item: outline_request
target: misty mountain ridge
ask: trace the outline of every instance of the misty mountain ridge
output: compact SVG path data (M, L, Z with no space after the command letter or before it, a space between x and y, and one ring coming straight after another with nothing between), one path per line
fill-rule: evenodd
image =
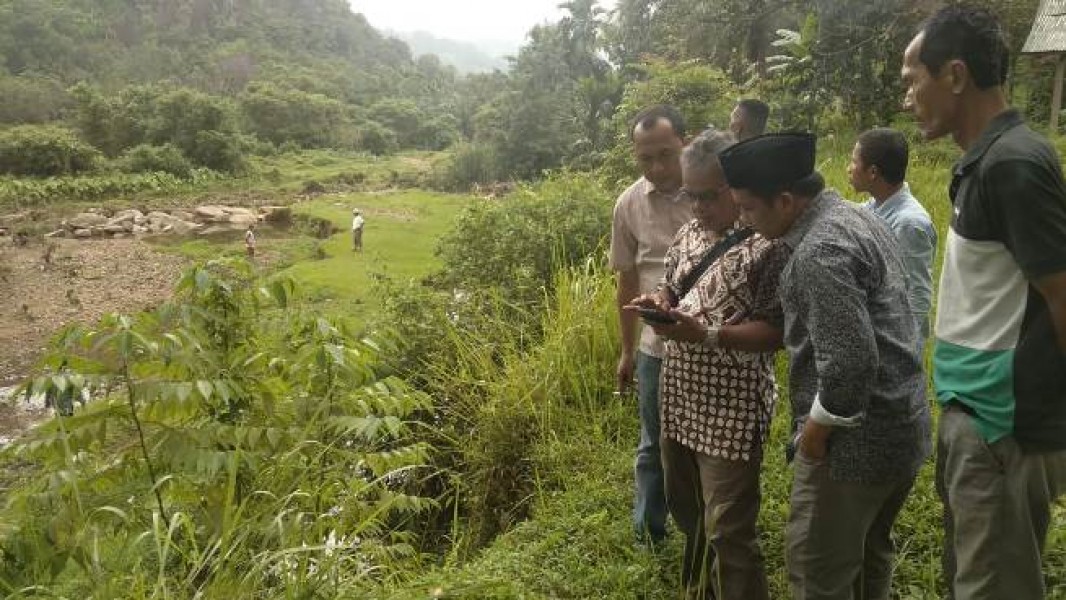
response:
M444 63L453 66L461 73L477 73L490 72L494 70L507 71L509 64L506 57L516 54L521 44L521 41L489 40L466 41L439 37L426 31L405 32L390 30L382 30L386 35L394 37L406 43L414 55L434 54Z

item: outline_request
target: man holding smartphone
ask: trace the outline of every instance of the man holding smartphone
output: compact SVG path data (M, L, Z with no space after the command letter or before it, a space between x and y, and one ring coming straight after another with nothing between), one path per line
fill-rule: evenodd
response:
M621 328L622 350L617 369L617 390L622 393L629 390L636 377L641 432L635 464L636 489L633 512L634 528L639 541L653 545L665 538L667 512L659 439L659 380L663 350L662 342L649 327L641 332L638 314L623 309L635 297L654 290L662 278L665 254L680 227L692 219L691 203L681 194L681 171L680 158L685 136L684 120L675 108L658 104L641 111L634 120L630 130L634 156L643 176L619 196L614 209L609 265L617 274L617 303Z
M769 600L768 585L756 527L760 504L760 469L777 393L774 374L775 352L782 344L783 316L777 294L778 277L787 257L784 246L761 237L739 221L739 215L717 157L736 142L732 134L707 130L686 147L682 155L683 191L693 202L695 219L682 227L667 253L664 279L657 292L634 299L631 305L666 342L661 377L662 453L668 506L675 521L686 537L681 579L691 597L724 600Z

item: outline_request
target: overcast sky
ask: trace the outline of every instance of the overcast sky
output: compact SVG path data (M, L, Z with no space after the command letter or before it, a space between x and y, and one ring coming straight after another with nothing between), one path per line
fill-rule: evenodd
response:
M426 31L438 37L467 41L495 40L521 42L526 34L534 25L547 21L557 21L563 12L556 7L564 0L349 0L354 12L363 13L375 28L402 32L417 31ZM600 6L608 9L614 6L615 0L600 0Z

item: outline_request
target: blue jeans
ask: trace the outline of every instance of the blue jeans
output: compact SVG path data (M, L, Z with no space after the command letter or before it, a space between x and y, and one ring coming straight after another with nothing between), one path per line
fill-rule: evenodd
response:
M633 511L634 527L639 540L655 542L662 540L666 534L667 505L665 496L664 475L660 452L659 377L662 363L662 359L638 352L635 366L640 422L640 439L636 454L635 469L636 492Z

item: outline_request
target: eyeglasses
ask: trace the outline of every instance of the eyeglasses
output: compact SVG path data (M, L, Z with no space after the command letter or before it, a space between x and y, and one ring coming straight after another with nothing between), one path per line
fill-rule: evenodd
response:
M720 195L720 190L716 188L714 189L710 189L699 192L694 192L686 188L682 188L681 193L688 199L694 202L710 202L718 199Z

